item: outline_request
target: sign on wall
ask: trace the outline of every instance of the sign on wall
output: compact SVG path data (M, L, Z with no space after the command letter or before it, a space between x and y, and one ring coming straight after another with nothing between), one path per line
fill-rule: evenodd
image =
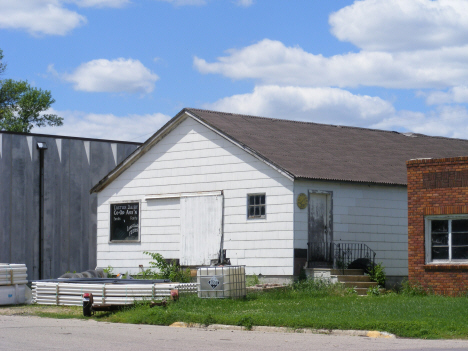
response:
M113 241L139 241L139 202L133 202L131 203L118 203L110 205L110 240Z

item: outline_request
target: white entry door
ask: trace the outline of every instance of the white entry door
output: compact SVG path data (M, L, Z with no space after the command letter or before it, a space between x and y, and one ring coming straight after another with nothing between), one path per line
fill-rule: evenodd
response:
M211 260L218 259L222 246L223 195L218 192L212 195L182 196L180 200L181 240L180 264L186 266L210 265Z

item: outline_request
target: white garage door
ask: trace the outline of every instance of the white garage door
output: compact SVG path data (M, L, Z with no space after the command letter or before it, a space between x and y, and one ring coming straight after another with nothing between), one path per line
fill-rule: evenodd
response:
M222 247L222 226L223 204L223 195L218 193L213 195L187 196L180 197L180 221L181 239L180 264L189 266L202 265L210 265L211 260L218 259L220 251Z

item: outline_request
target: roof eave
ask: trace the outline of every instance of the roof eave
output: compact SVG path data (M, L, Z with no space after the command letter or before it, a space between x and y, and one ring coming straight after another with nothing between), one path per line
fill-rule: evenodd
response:
M367 184L374 185L395 186L400 186L407 187L407 183L385 182L379 182L367 180L354 180L348 179L330 178L310 177L302 176L298 176L294 179L298 180L315 181L322 181L339 182L352 183Z
M155 133L144 143L132 153L111 171L94 186L91 188L90 193L100 192L102 190L129 167L134 163L142 156L156 143L160 140L171 131L180 123L182 119L186 109L183 109Z

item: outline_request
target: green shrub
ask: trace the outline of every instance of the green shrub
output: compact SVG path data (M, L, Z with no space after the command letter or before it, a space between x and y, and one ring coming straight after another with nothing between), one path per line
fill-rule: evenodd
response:
M203 322L202 324L206 327L210 326L208 325L216 324L216 319L211 315L213 314L208 314L203 318Z
M307 280L307 275L305 270L302 266L299 272L298 280L300 281L304 281Z
M347 287L345 290L345 295L357 295L358 292L357 291L355 287Z
M241 318L237 324L238 326L242 326L246 328L248 330L252 330L252 328L254 324L252 317L248 316L245 316Z
M378 283L379 286L384 287L385 287L386 277L385 269L384 268L382 264L383 263L378 263L369 269L369 275L371 280Z
M112 278L113 276L113 267L109 265L108 266L108 267L103 269L103 271L106 275L107 278Z
M148 255L153 259L149 262L151 267L142 272L138 273L137 278L142 279L169 279L174 282L186 283L191 281L190 269L188 268L184 270L173 260L171 262L167 262L161 254L157 253L153 253L145 251L144 254Z
M367 296L379 296L380 294L380 288L378 284L377 286L369 287L367 290Z
M400 294L410 296L423 296L432 295L433 293L432 288L423 286L420 282L416 281L412 281L404 280L401 285Z
M259 277L257 275L253 274L254 275L250 275L246 276L246 286L254 286L261 283L260 282Z

